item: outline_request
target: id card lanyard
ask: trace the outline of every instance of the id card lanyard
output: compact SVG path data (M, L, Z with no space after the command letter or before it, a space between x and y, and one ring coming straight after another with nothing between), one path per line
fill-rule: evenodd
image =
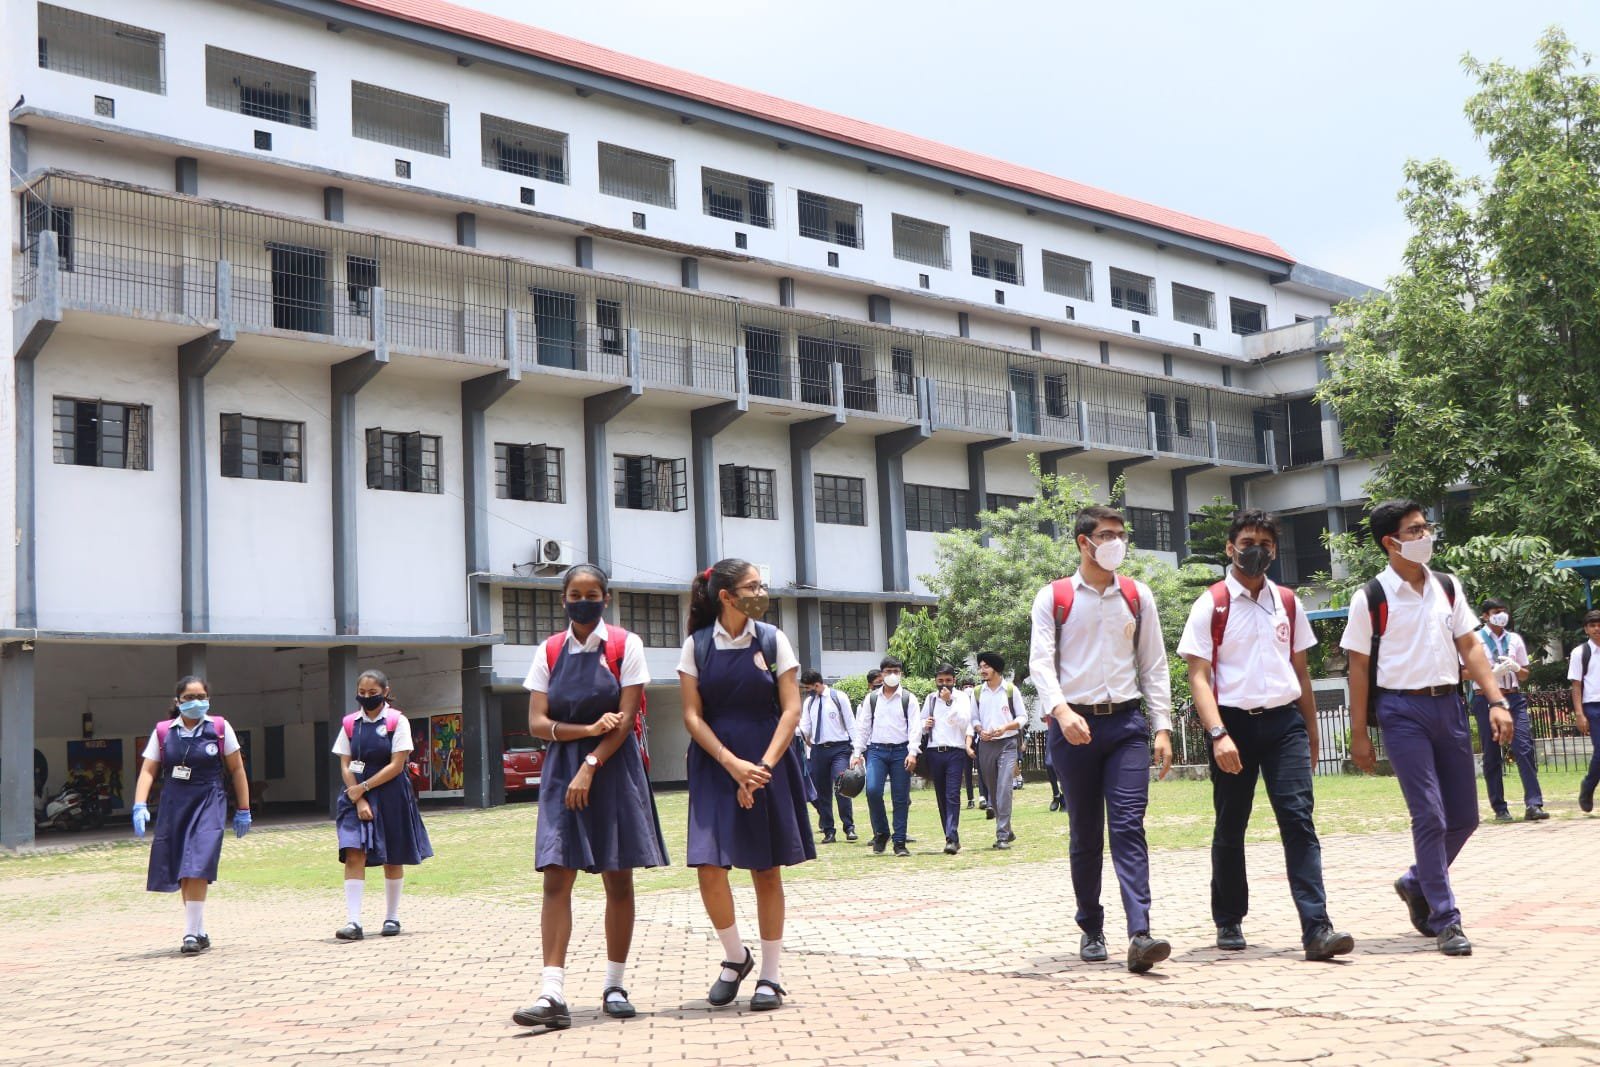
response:
M191 753L196 739L203 740L203 732L206 719L202 718L195 730L194 734L187 738L183 757L178 766L172 768L171 776L174 780L183 781L189 781L192 775L192 769L187 764L188 757Z

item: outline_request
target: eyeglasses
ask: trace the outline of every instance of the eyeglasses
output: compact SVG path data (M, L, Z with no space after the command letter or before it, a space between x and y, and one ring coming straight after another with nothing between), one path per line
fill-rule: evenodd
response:
M1423 522L1410 525L1398 531L1400 534L1405 535L1411 538L1417 538L1427 536L1435 532L1436 528L1433 523Z
M739 586L734 587L734 591L739 592L747 591L753 593L766 591L770 588L767 583L758 580L754 582L749 582Z
M1091 540L1101 544L1105 544L1118 540L1128 540L1128 535L1126 531L1118 531L1106 530L1090 535Z

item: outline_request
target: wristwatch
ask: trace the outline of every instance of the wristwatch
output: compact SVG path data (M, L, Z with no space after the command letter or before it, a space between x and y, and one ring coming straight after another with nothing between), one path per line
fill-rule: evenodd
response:
M584 763L592 769L597 769L602 765L597 757L591 752L584 757Z
M1214 743L1224 737L1229 733L1224 725L1218 725L1207 729L1207 733L1210 741Z
M1510 711L1509 702L1503 698L1492 701L1487 705L1490 707L1500 707Z

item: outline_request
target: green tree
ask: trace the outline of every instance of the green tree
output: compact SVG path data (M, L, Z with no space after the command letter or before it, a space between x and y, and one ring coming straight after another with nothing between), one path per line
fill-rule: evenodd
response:
M1210 503L1201 506L1197 511L1198 519L1190 525L1190 551L1183 563L1209 564L1221 567L1226 565L1226 555L1227 533L1237 508L1233 502L1225 497L1217 494Z
M1462 481L1473 487L1468 506L1450 515L1451 538L1465 550L1481 534L1542 538L1550 552L1595 555L1600 535L1600 404L1594 399L1600 364L1600 85L1589 68L1591 59L1554 27L1539 39L1537 62L1525 69L1464 58L1464 66L1478 84L1464 112L1486 149L1489 163L1485 177L1463 177L1442 160L1408 162L1400 198L1412 231L1399 273L1385 293L1342 307L1344 351L1331 359L1331 376L1318 394L1337 411L1349 450L1381 459L1367 488L1373 497L1403 496L1438 505ZM1504 544L1514 558L1537 561L1546 549L1522 539ZM1486 550L1468 558L1485 567L1492 552Z

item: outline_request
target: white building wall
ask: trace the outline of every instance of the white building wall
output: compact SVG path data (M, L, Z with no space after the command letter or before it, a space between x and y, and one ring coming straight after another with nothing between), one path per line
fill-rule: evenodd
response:
M0 529L17 529L15 503L17 470L14 432L0 432ZM0 561L0 626L15 626L16 598L15 553L7 552ZM0 376L0 381L15 382L13 320L10 314L0 313ZM10 256L15 245L15 211L0 211L0 246ZM0 389L0 427L16 427L15 388ZM10 62L0 63L0 98L12 100L14 72ZM0 41L12 41L13 18L10 5L0 4ZM0 305L0 312L13 306L15 298L13 271L7 269L0 287L5 302ZM5 150L9 162L9 144Z
M694 500L691 463L691 437L687 412L662 411L636 402L611 422L607 432L609 453L604 459L608 492L613 488L614 457L621 455L647 455L662 459L684 459L689 479L688 507L679 512L634 510L614 507L614 494L609 498L613 560L599 564L608 569L614 580L625 582L687 582L694 574Z
M795 576L793 483L789 466L788 421L753 413L745 416L715 439L716 465L731 464L772 470L775 520L727 517L721 514L721 499L719 491L717 513L714 517L720 558L740 558L770 567L770 584L774 589L792 586Z
M880 521L872 439L849 434L843 429L820 442L812 452L814 473L862 478L866 526L854 526L819 522L816 527L817 584L823 589L881 590L883 578L879 534Z
M516 573L517 566L535 561L534 544L543 538L572 543L576 559L586 558L587 533L583 430L581 416L573 399L540 392L538 381L530 376L486 412L488 489L487 522L490 570L500 574ZM495 447L497 443L553 446L563 449L563 503L552 503L501 498L495 492Z

